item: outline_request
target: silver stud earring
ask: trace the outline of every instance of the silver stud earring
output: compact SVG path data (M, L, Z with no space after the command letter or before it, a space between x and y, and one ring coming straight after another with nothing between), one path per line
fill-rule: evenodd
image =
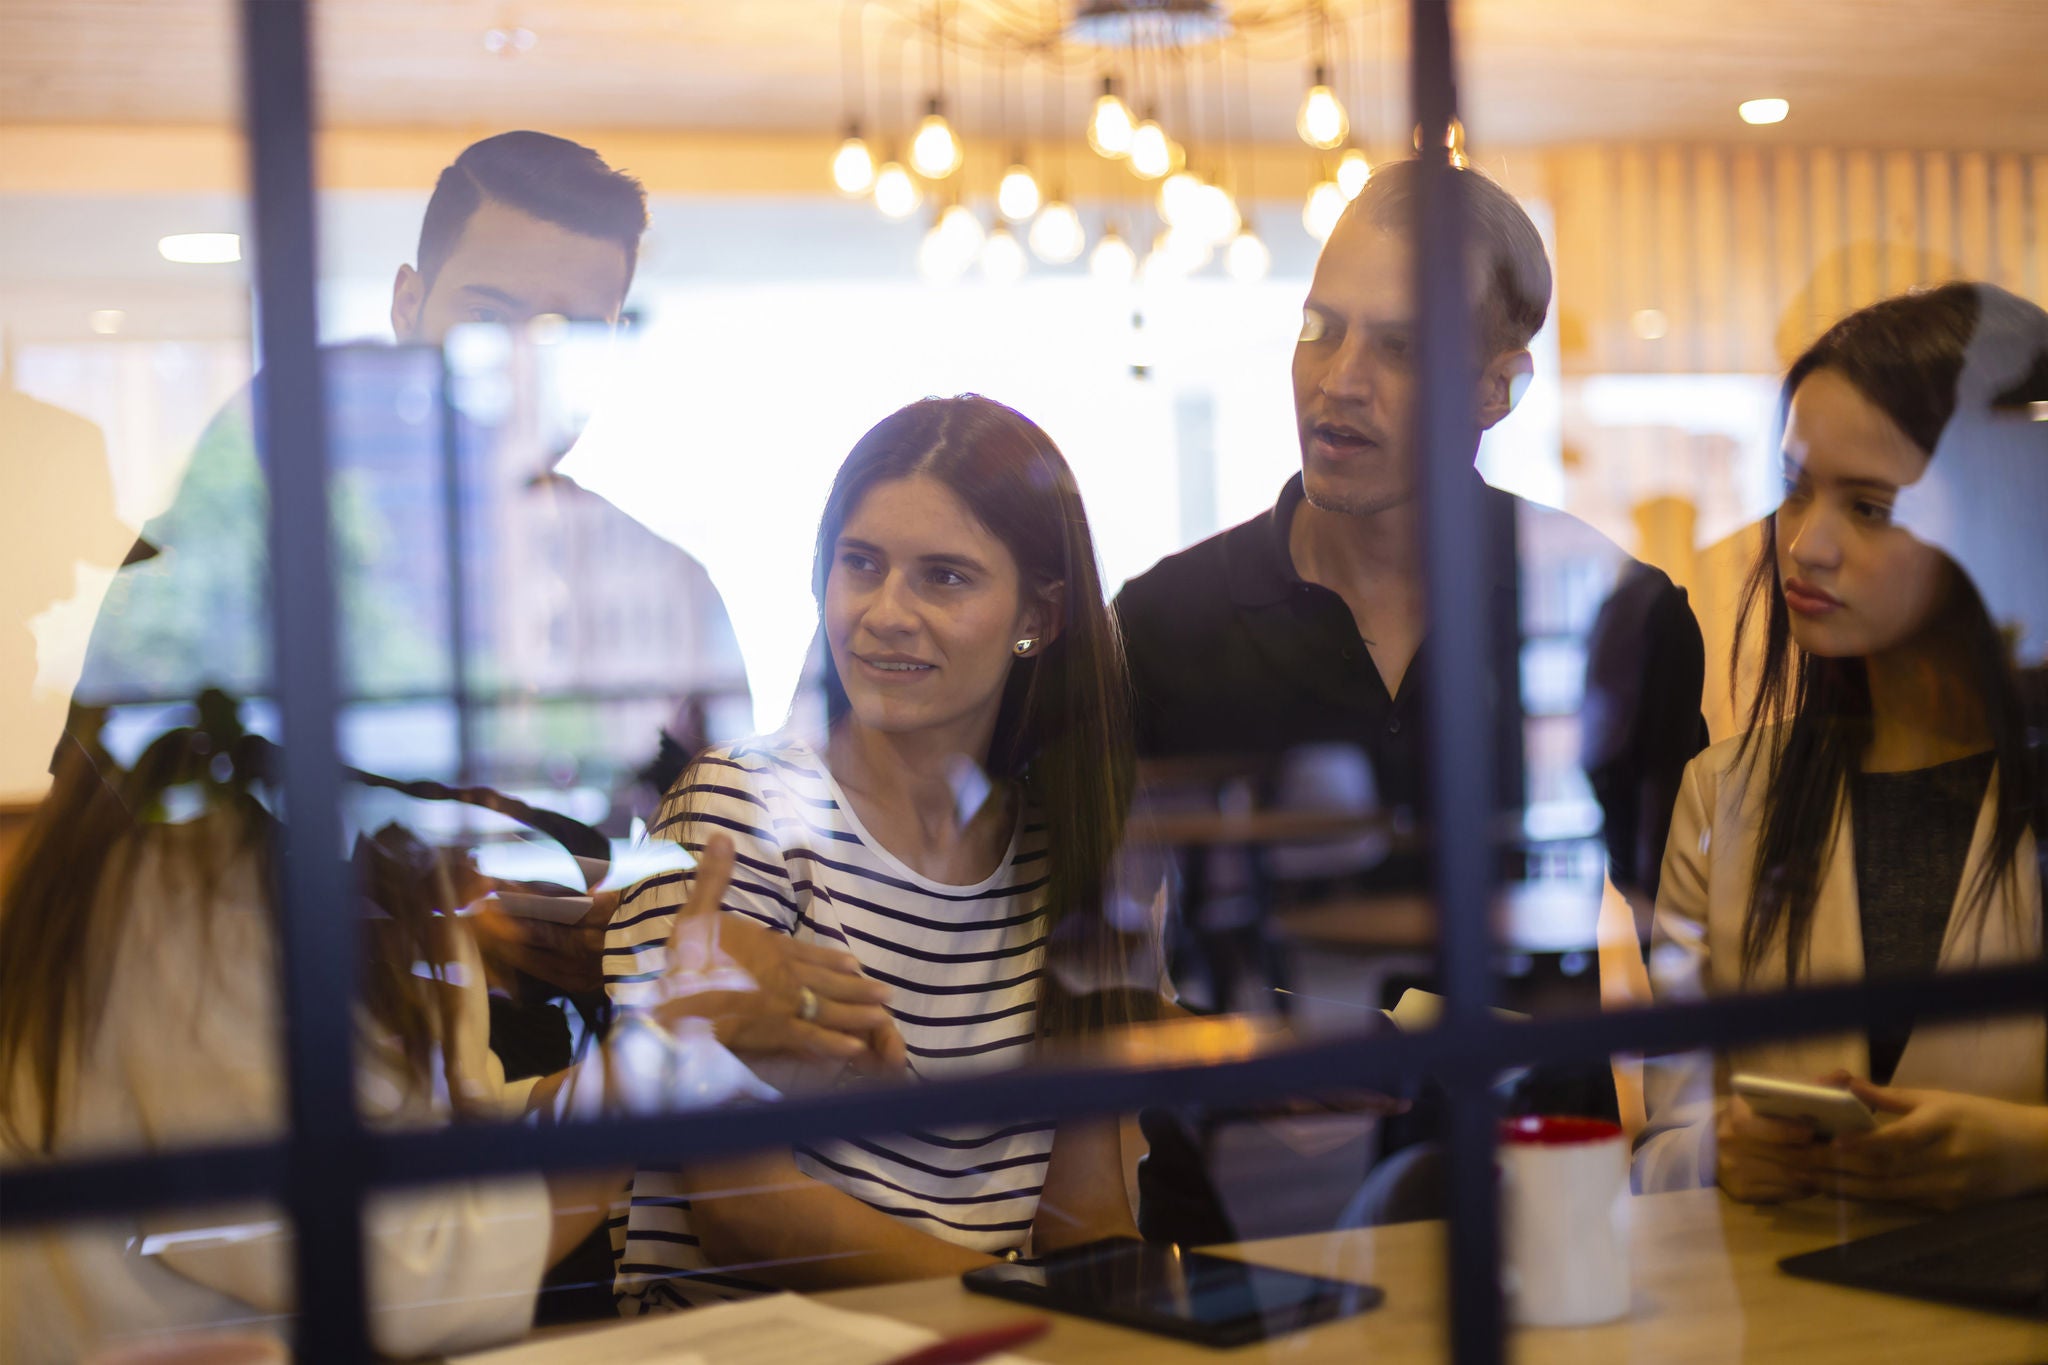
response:
M1013 646L1013 653L1020 658L1028 656L1038 641L1034 638L1025 638L1015 642Z

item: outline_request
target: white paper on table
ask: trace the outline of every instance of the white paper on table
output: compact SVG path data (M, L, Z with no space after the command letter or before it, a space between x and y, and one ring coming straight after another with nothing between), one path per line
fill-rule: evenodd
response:
M833 1308L796 1294L781 1294L717 1306L657 1315L589 1332L578 1332L454 1358L458 1365L699 1365L879 1365L939 1340L939 1334L885 1317ZM1006 1354L986 1357L987 1365L1031 1365L1024 1357Z

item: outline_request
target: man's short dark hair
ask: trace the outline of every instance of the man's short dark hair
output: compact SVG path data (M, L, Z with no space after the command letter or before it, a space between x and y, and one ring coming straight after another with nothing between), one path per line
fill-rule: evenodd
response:
M1520 204L1501 186L1475 169L1456 168L1466 189L1469 241L1480 267L1484 290L1480 313L1480 339L1490 354L1525 348L1544 323L1552 295L1552 274L1541 236ZM1421 163L1411 158L1375 168L1368 183L1346 211L1363 215L1376 228L1408 239L1413 236Z
M613 169L593 150L568 140L534 131L511 131L469 145L439 177L422 222L416 266L428 288L457 245L465 225L486 199L580 234L619 243L625 250L629 284L636 266L639 244L647 224L646 192L638 179Z

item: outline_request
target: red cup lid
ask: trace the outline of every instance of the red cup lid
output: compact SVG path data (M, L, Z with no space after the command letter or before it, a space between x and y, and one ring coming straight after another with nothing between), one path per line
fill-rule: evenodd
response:
M1623 1130L1618 1124L1605 1120L1568 1116L1529 1115L1506 1120L1501 1123L1499 1137L1502 1144L1549 1146L1575 1145L1611 1141L1623 1137Z

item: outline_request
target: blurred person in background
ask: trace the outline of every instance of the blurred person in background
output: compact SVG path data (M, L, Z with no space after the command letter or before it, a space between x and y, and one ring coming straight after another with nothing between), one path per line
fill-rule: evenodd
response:
M516 130L473 143L440 175L423 215L415 263L398 265L392 287L390 326L399 344L438 347L462 324L492 324L516 331L544 315L616 328L621 321L648 220L644 188L587 147L543 133ZM141 542L102 603L72 710L73 754L97 752L104 706L190 695L204 685L257 696L270 685L265 489L255 413L265 390L260 377L203 432L173 506L146 526ZM362 690L403 669L391 655L409 640L440 670L446 641L421 638L415 603L397 600L397 584L435 575L445 555L438 463L409 456L385 474L405 481L407 514L425 519L387 532L350 521L349 512L379 496L354 497L349 446L387 440L401 395L353 362L345 349L328 353L336 471L332 482L338 558L337 593L345 686ZM556 515L520 523L555 526L577 539L576 554L558 553L545 543L521 544L514 553L536 563L565 563L561 596L573 616L615 605L594 600L608 557L632 564L635 582L689 618L693 671L664 681L679 692L709 678L725 684L745 676L724 604L701 564L604 500L549 468L516 496L551 498ZM563 991L602 997L597 958L604 925L501 918L485 944L493 965L524 974L518 986L534 1010L494 1006L494 1042L517 1077L561 1067L571 1036L560 1010L542 1002ZM683 722L702 713L680 694L672 731L647 738L651 766L670 777L704 737ZM433 672L428 689L448 686Z
M1307 757L1349 753L1373 807L1397 832L1423 826L1428 815L1426 610L1415 428L1417 341L1414 236L1420 162L1379 166L1325 242L1306 301L1292 371L1302 466L1269 512L1169 557L1125 585L1116 600L1136 694L1138 755L1149 760L1240 754L1283 767ZM1467 201L1477 382L1472 399L1474 440L1511 413L1534 369L1528 348L1550 308L1552 276L1541 237L1525 211L1504 189L1474 170L1453 169ZM1482 491L1483 534L1468 550L1483 559L1495 668L1492 713L1471 720L1495 728L1497 809L1518 820L1523 800L1517 524L1563 515L1488 487ZM1144 1120L1151 1151L1140 1169L1146 1235L1191 1244L1238 1240L1240 1233L1208 1166L1213 1116L1148 1112ZM1704 743L1696 712L1703 683L1698 631L1683 594L1660 570L1635 565L1650 612L1692 643L1669 654L1677 663L1644 683L1681 699L1682 734L1646 750L1673 769L1661 782L1646 773L1619 777L1630 788L1675 788L1677 771ZM1354 872L1349 883L1367 894L1429 891L1429 849L1412 839ZM1352 1193L1342 1189L1299 1227L1260 1227L1262 1235L1329 1226ZM1434 1216L1434 1198L1389 1197L1383 1217ZM1396 1146L1431 1132L1426 1108L1394 1125L1386 1140ZM1648 802L1639 812L1659 848L1670 813ZM1612 1085L1602 1077L1579 1103L1612 1110ZM1392 1166L1375 1176L1399 1184Z
M2039 958L2043 945L2043 812L2048 806L2041 586L2048 576L2040 532L2048 472L2048 313L1993 286L1959 283L1885 300L1843 318L1792 364L1783 387L1784 492L1751 573L1741 633L1763 632L1762 668L1744 734L1713 746L1686 768L1658 895L1650 974L1659 997L1677 999L1870 978L1899 979ZM1649 1126L1636 1148L1635 1181L1644 1192L1716 1184L1741 1201L1774 1202L1818 1193L1946 1207L2048 1188L2048 1022L2038 1015L1944 1023L1875 1022L1865 1033L1747 1046L1720 1058L1689 1054L1648 1063ZM1809 1126L1763 1117L1727 1088L1733 1071L1847 1086L1881 1117L1875 1132L1821 1141Z
M540 132L520 131L490 137L468 147L438 179L422 220L416 263L397 266L389 316L400 345L440 347L458 325L486 323L517 331L543 315L614 328L620 324L647 223L645 192L634 178L611 168L591 149ZM202 434L174 504L146 527L142 538L154 555L119 574L102 607L76 697L84 703L118 701L142 691L186 696L205 683L245 693L267 682L263 463L270 457L256 443L255 411L265 389L261 377ZM702 619L701 642L708 666L740 671L726 610L701 566L684 552L661 541L663 566L655 575L665 594L687 599ZM366 582L341 584L347 666L354 675L372 671L380 642ZM660 538L605 503L600 533L583 537L599 555ZM335 440L347 445L348 370L330 365L330 400L342 422ZM603 503L548 470L538 470L536 487ZM395 407L400 395L375 391L369 397ZM335 451L338 479L350 451ZM411 472L438 480L439 468Z
M235 702L213 691L197 699L198 724L158 736L132 768L96 785L60 782L41 809L0 905L0 1149L10 1163L84 1159L279 1139L286 1123L275 911L275 749L242 731ZM689 1107L760 1092L743 1062L808 1048L830 1027L857 1029L856 1047L890 1029L879 991L844 953L729 920L714 910L733 868L730 842L714 839L702 853L692 899L673 918L672 969L574 1070L514 1083L487 1047L483 974L464 910L487 890L472 868L387 825L333 870L358 892L366 967L359 1014L357 1102L370 1127L406 1129L528 1116L543 1121ZM76 1361L95 1347L195 1329L233 1327L290 1337L293 1296L291 1234L270 1207L245 1207L66 1223L0 1239L0 1357L34 1364ZM370 1337L380 1351L403 1356L459 1350L524 1333L546 1270L596 1230L626 1187L625 1171L480 1180L370 1198L364 1222ZM797 1017L805 999L831 1002L823 1023Z
M671 793L651 833L693 849L722 832L736 841L738 869L723 903L729 914L805 941L843 945L888 993L910 1080L944 1080L1024 1065L1047 1038L1080 1039L1159 1009L1157 969L1144 979L1146 926L1120 926L1110 911L1114 861L1125 825L1133 775L1121 649L1105 603L1088 523L1071 470L1048 435L1019 413L982 397L919 401L883 420L861 439L837 473L817 535L814 586L821 612L828 731L814 738L786 732L711 750ZM781 1288L808 1289L955 1274L1019 1250L1046 1252L1109 1235L1134 1235L1116 1120L967 1125L855 1141L832 1139L744 1160L638 1173L620 1245L620 1306L629 1313ZM626 893L606 947L613 999L630 1006L663 971L671 916L692 888L682 877ZM812 1089L849 1080L848 1056L777 1083Z

